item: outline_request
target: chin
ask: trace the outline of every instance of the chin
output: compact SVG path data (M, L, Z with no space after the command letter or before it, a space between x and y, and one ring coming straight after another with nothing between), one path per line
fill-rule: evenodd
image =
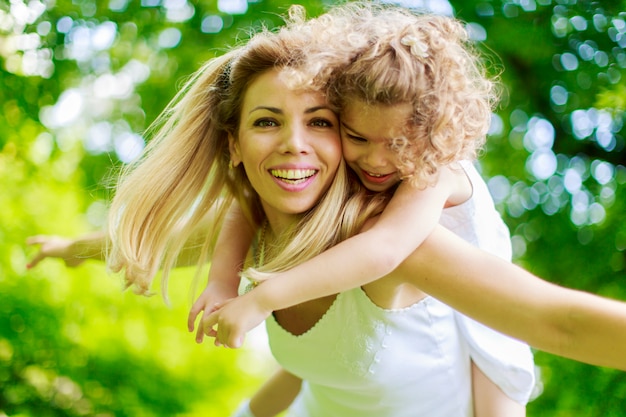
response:
M360 180L363 186L370 191L375 192L384 192L392 188L395 183L396 182L390 181L388 181L384 183L372 183L361 178Z

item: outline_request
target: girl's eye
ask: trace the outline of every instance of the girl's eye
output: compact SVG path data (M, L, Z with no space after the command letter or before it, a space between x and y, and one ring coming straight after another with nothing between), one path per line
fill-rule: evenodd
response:
M357 143L366 143L367 141L368 140L362 137L349 134L346 134L346 137L350 140Z
M278 125L278 124L275 120L271 119L267 119L263 118L265 119L260 119L256 120L253 124L253 126L258 127L274 127Z
M310 124L315 127L333 127L333 123L330 121L326 119L313 119Z

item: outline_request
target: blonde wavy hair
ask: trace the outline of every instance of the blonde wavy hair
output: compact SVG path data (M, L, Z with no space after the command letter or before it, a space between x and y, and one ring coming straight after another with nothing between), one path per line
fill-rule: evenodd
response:
M423 187L435 181L437 172L440 167L462 159L474 159L484 143L489 126L493 109L498 100L499 85L495 76L487 76L485 55L478 52L475 44L471 42L462 23L454 18L429 14L422 14L400 7L380 5L364 2L339 7L335 13L340 19L352 22L343 38L353 39L368 38L368 47L361 50L350 64L337 73L329 89L329 100L342 110L356 99L374 105L410 104L414 110L398 137L387 145L398 154L399 171L416 186Z
M251 185L242 166L229 169L230 157L228 143L229 133L236 138L243 98L250 83L261 74L278 67L294 89L323 91L335 70L346 65L365 44L362 40L327 51L328 42L344 30L346 21L332 20L326 16L306 21L302 8L294 7L290 11L286 25L276 32L263 29L244 44L208 62L191 77L149 129L152 137L140 158L122 170L110 209L108 229L111 242L107 261L110 270L123 273L126 285L140 294L149 295L154 276L162 270L162 293L166 301L169 272L176 262L178 254L209 212L213 214L198 260L200 266L210 258L228 209L234 201L238 202L251 224L259 226L265 218L258 195ZM328 248L356 232L367 217L380 211L386 198L380 196L373 200L360 188L357 181L349 179L346 167L342 161L335 179L317 206L302 215L302 219L277 239L266 270L282 270L296 265ZM324 58L324 67L312 63L311 54Z

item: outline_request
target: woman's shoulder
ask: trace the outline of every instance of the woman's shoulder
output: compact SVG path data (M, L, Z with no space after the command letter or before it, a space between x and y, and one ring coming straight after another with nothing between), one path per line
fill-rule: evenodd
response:
M399 271L394 271L388 275L363 286L363 290L374 304L385 309L399 309L408 307L417 303L427 297L427 294L422 291L417 287Z

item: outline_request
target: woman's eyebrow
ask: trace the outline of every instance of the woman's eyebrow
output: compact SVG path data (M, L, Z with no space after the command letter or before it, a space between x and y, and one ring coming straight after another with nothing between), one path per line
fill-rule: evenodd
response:
M249 114L253 113L253 112L261 110L265 110L278 114L283 114L284 112L282 109L274 107L268 106L257 106L255 107L249 111ZM319 106L315 106L310 108L305 109L304 113L309 114L314 113L320 110L327 110L332 111L332 109L328 106L323 105Z
M308 114L316 112L320 110L327 110L332 111L332 110L329 106L323 105L319 105L321 106L316 106L309 108L308 107L305 111L305 114Z
M249 113L250 114L256 111L262 110L266 110L277 114L282 114L284 113L282 109L274 107L268 106L257 106L250 110Z

